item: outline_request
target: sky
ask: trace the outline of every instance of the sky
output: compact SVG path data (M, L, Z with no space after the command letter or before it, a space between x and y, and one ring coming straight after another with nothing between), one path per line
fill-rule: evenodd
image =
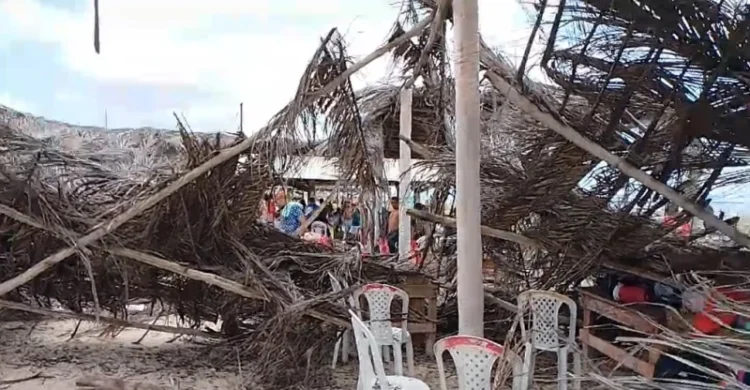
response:
M314 2L298 0L105 0L100 2L102 52L96 56L93 47L93 0L0 0L0 55L3 71L0 75L0 104L53 119L84 125L103 125L106 110L108 127L132 127L147 126L174 128L173 111L184 114L193 128L199 131L236 131L239 123L239 103L244 102L245 129L259 128L293 96L301 73L325 34L333 27L339 27L350 46L350 54L362 58L383 43L399 12L399 2L394 0L357 1L345 0L321 0ZM528 36L529 14L516 0L480 0L480 26L485 40L513 53L521 54ZM389 62L381 59L368 67L354 79L359 86L378 81L388 74Z
M299 0L102 0L100 8L102 52L98 56L93 50L93 0L0 0L0 103L18 110L74 124L103 126L106 118L109 128L150 126L170 129L175 127L172 112L183 114L195 131L236 131L239 125L239 103L244 102L244 126L247 132L259 128L292 98L300 76L323 36L333 27L338 27L348 41L350 54L360 58L370 53L386 39L399 11L399 0L352 1L348 0L319 0L315 2ZM524 50L533 15L516 0L479 0L481 33L486 42L501 49L511 61L517 62ZM750 214L743 196L748 186L727 189L714 199L717 207ZM353 78L356 88L379 81L387 76L391 67L386 58L372 63ZM538 69L529 72L532 77L542 77ZM539 52L541 46L538 42L532 52Z

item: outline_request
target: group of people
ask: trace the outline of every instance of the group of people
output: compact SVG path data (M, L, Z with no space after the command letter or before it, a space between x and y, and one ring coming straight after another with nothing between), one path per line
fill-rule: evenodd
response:
M261 220L265 223L271 224L285 234L298 237L302 237L317 221L324 225L327 232L323 233L331 238L354 240L358 239L363 223L363 214L355 201L344 201L340 207L332 202L327 202L323 199L310 198L307 202L302 198L289 199L288 193L281 189L272 194L270 193L265 194L261 206ZM399 197L391 197L385 223L386 241L389 253L398 253L399 229ZM412 225L412 234L418 237L424 233L422 227L413 220ZM424 205L416 204L415 209L424 209Z
M307 202L301 197L290 200L286 191L280 188L273 195L266 193L260 207L261 220L266 223L272 224L279 230L288 235L300 237L305 233L314 222L320 222L326 225L335 237L337 232L341 232L344 239L356 237L362 225L362 214L355 202L345 201L341 208L331 202L326 202L322 198L318 200L311 198Z

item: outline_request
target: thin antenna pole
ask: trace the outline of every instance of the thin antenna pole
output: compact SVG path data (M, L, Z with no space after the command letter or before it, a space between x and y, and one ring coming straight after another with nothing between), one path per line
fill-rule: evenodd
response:
M108 128L108 118L107 111L105 108L104 119L104 125L106 131Z
M243 114L243 103L240 103L240 132L243 132L243 119L244 121Z

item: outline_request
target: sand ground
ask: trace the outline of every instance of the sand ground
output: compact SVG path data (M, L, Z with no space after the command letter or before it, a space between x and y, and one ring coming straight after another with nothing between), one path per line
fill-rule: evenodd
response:
M233 361L219 371L207 364L207 348L185 337L175 339L175 335L156 332L150 332L134 329L124 329L115 337L102 333L107 329L106 325L85 322L81 322L75 336L71 338L78 322L74 320L50 319L15 321L4 321L0 318L0 390L74 390L76 380L86 376L98 376L124 379L130 382L141 382L163 386L168 389L225 390L236 390L250 388L261 390L260 386L251 386L249 375L250 363ZM336 369L331 390L356 388L356 359ZM436 366L433 359L417 356L416 374L433 389L439 388ZM154 321L136 308L131 314L131 320L149 323ZM179 326L177 318L165 317L155 323L163 325ZM0 317L10 312L0 310ZM454 382L454 378L449 377L449 382Z

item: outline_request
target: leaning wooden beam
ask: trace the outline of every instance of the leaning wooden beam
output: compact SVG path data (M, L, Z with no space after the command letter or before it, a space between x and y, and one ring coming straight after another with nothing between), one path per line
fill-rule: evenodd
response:
M399 139L407 144L411 150L420 155L424 158L430 158L436 155L426 147L412 140L412 139L401 134L399 134Z
M118 248L114 249L103 249L109 253L127 258L158 268L166 270L191 279L200 281L247 298L267 301L268 299L261 294L248 290L244 285L214 274L198 271L152 255L125 248ZM67 230L58 232L10 207L0 204L0 214L4 215L38 229L49 232L62 239L75 239L77 233ZM305 314L320 320L344 327L349 326L348 322L309 309Z
M59 251L47 257L21 274L0 284L0 297L35 278L46 270L76 253L78 249L94 243L127 222L165 199L183 187L222 163L238 155L253 145L256 141L256 137L251 137L234 146L223 150L215 156L182 176L161 190L106 223L101 224L91 232L77 240L73 246ZM412 29L390 42L382 46L347 70L318 91L305 98L303 106L311 104L315 100L315 96L320 96L330 92L354 73L408 39L419 34L432 20L432 16L429 16Z
M509 311L513 313L518 313L518 306L502 299L498 298L493 295L485 288L484 296L486 300L492 303L505 310Z
M268 301L268 299L262 295L247 289L247 287L241 284L214 274L204 272L192 269L152 255L126 248L117 248L113 249L105 249L109 253L127 258L162 269L169 271L194 280L200 281L246 298ZM319 312L315 310L305 310L304 314L322 321L343 327L349 327L349 323L340 319Z
M215 274L199 271L161 258L156 256L130 249L124 248L117 248L113 249L105 249L109 253L133 260L158 268L172 272L190 279L197 280L233 293L246 298L259 300L268 301L268 298L259 293L248 290L245 286L237 282L222 277Z
M221 334L210 333L196 329L147 324L129 321L99 315L98 321L117 326L168 333L209 338L221 338ZM3 300L0 300L0 307L20 311L28 312L50 317L73 319L93 322L97 322L97 317L93 315L88 314L60 311L34 307L20 303Z
M413 68L413 73L409 80L404 84L403 89L411 89L420 75L422 68L427 61L429 53L436 42L439 35L443 33L443 24L445 20L448 9L451 7L450 0L437 0L439 1L437 9L435 12L436 17L434 17L429 36L427 42L424 47L416 64Z
M516 233L501 230L481 225L480 227L481 235L492 237L536 248L542 248L541 244L534 240ZM437 215L427 212L414 209L408 209L407 214L413 217L455 228L456 226L456 220L452 218Z
M411 164L411 150L406 142L402 141L399 144L399 187L398 192L400 199L401 206L398 211L399 215L398 237L399 253L399 259L405 259L409 258L411 235L411 223L410 217L406 214L408 193L412 177ZM412 131L412 106L413 90L409 88L405 88L400 90L400 106L399 135L410 139Z
M715 228L745 247L750 247L750 238L699 206L686 197L637 168L631 165L621 158L611 153L599 145L583 136L570 126L561 122L549 113L544 111L536 104L522 94L516 86L506 80L512 78L513 73L509 65L499 60L486 44L482 40L481 45L481 63L487 69L486 76L497 90L506 97L507 101L517 106L532 117L574 144L621 171L626 175L638 181L647 187L663 196L703 221L708 225Z

